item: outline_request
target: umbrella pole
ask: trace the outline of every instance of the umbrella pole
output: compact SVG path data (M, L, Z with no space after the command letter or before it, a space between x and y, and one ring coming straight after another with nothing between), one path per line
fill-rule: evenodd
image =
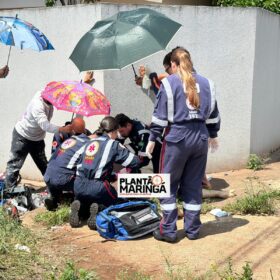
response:
M132 66L134 73L136 79L137 76L133 63Z
M72 115L71 122L72 122L74 117L74 113L72 113Z
M10 57L11 49L12 46L10 45L8 56L7 63L6 65L8 66Z

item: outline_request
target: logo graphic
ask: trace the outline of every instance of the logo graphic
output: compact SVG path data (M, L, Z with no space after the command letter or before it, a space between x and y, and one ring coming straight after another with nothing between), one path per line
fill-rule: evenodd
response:
M76 140L74 139L68 139L62 143L61 148L65 150L68 149L72 147L76 144Z
M118 174L118 197L140 197L147 198L158 197L156 198L170 197L170 174Z
M92 157L98 152L99 148L99 143L96 141L95 141L89 145L86 150L86 156L91 157Z
M99 142L97 141L95 141L91 143L86 149L85 154L85 158L84 160L86 164L90 164L92 163L94 159L94 155L98 152L99 148Z

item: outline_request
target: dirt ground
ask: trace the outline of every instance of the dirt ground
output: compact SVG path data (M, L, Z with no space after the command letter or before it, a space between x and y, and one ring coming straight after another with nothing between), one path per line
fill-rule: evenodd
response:
M25 225L36 230L44 230L44 244L42 248L43 254L54 263L59 259L73 259L81 267L88 269L94 269L99 275L101 279L114 279L119 272L127 269L133 271L140 271L153 276L157 279L163 279L163 272L167 270L167 261L174 267L188 269L197 275L201 275L211 269L211 265L215 264L221 267L226 264L228 257L232 258L233 266L240 270L247 260L253 268L254 278L262 280L271 279L271 270L274 280L280 279L280 216L234 216L231 221L218 221L210 214L202 215L202 226L200 239L191 241L183 237L183 220L178 220L178 233L180 240L177 244L170 244L157 241L150 236L139 240L129 241L105 241L94 231L90 231L86 225L77 229L72 229L67 225L48 230L33 222L34 215L39 211L45 211L42 209L38 209L25 215L23 221ZM270 161L263 170L255 172L246 169L210 174L213 178L212 183L215 189L234 189L238 196L224 200L214 201L212 204L218 207L243 195L247 190L267 187L280 189L280 153L278 152Z

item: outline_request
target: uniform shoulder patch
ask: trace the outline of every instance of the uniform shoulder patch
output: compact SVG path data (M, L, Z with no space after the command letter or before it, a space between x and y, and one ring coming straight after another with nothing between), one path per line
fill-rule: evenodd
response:
M99 149L99 145L100 145L98 141L93 141L92 143L88 145L88 148L87 146L85 153L87 154L85 155L91 157L93 156L97 153Z
M61 148L65 150L70 148L74 146L77 142L75 139L68 139L62 143Z

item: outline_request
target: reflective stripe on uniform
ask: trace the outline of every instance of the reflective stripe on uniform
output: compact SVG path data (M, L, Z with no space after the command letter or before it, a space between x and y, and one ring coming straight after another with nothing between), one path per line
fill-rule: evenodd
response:
M201 204L188 204L184 202L183 203L183 208L186 210L194 211L198 211L201 210Z
M85 142L85 139L83 139L75 135L71 137L81 142Z
M176 203L172 203L170 204L161 204L160 206L162 210L167 211L171 211L177 209L177 207Z
M126 149L127 148L131 153L135 154L135 151L130 144L126 144L124 145Z
M164 86L167 96L167 109L168 121L172 122L173 124L174 116L174 103L172 90L169 82L167 78L164 78L162 81L162 83Z
M200 93L200 87L198 83L196 83L197 94L198 93Z
M165 127L168 125L168 121L159 119L157 117L153 116L152 117L152 123L156 124L160 126Z
M138 156L147 157L147 154L144 152L139 151L138 154Z
M114 141L115 140L110 139L107 143L105 147L104 152L101 159L99 166L96 173L95 174L95 178L100 178L102 174L103 169L105 166L108 160L109 155L112 145Z
M77 151L75 153L70 160L67 166L68 169L72 169L74 166L74 165L77 161L81 154L83 153L86 146L86 144L83 146Z
M147 133L150 134L150 131L146 129L141 129L143 130L139 130L138 132L139 136L141 134Z
M126 160L121 164L125 167L126 167L133 161L134 157L135 156L131 153L129 153L129 155Z
M219 122L220 120L220 116L219 115L215 118L207 119L206 122L206 124L214 124Z
M215 108L216 94L215 86L213 81L209 79L208 78L210 88L211 98L211 102L209 116L210 116L212 112L213 112Z

